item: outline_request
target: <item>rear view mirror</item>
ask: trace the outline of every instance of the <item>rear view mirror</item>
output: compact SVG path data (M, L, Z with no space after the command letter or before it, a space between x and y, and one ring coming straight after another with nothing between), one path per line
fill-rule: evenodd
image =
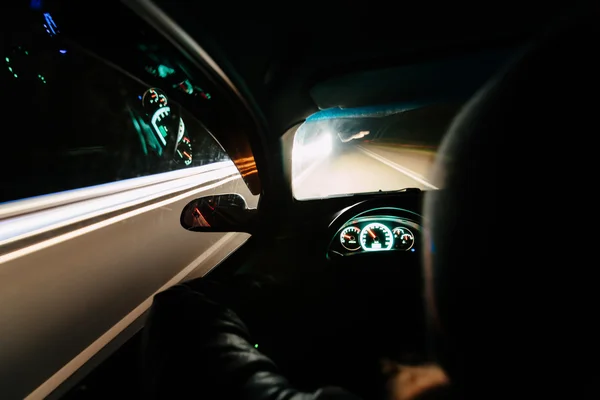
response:
M257 212L257 209L248 209L245 199L240 194L223 194L203 197L193 200L183 209L180 220L181 226L190 231L207 232L250 232Z

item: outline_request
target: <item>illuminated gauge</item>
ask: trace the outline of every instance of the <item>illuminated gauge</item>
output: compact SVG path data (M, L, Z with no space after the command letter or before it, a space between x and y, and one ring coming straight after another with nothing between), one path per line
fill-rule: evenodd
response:
M354 251L359 250L361 246L359 242L360 229L357 227L351 226L342 230L340 234L340 242L343 247L350 251Z
M398 227L393 230L394 244L395 242L394 248L400 250L408 251L413 247L414 243L414 236L410 230L406 228L402 227Z
M393 243L392 231L385 225L376 222L369 224L363 228L360 234L360 244L365 251L372 251L391 250Z
M142 106L150 108L158 108L167 106L168 102L166 95L159 89L152 88L147 90L144 94L142 98Z
M189 138L184 136L181 141L178 145L176 150L175 159L178 163L183 162L186 166L192 164L192 147L191 142Z

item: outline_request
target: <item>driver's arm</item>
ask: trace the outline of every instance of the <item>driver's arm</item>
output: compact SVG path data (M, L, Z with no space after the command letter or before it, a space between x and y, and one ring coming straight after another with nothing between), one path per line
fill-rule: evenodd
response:
M210 300L206 296L182 284L157 295L154 301L144 335L144 388L147 396L154 399L177 398L272 400L327 400L331 399L354 400L359 398L337 388L325 388L312 393L301 392L293 388L285 378L280 375L273 361L254 348L245 325L233 311Z

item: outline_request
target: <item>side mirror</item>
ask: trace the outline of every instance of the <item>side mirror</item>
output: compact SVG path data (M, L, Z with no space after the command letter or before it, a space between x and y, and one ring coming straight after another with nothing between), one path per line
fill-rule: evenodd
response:
M180 222L183 228L190 231L207 232L251 232L257 212L257 209L249 209L245 200L240 194L223 194L203 197L194 200L184 207L181 215Z

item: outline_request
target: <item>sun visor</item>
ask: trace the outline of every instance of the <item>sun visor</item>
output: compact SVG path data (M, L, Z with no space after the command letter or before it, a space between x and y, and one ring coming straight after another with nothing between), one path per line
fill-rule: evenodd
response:
M366 71L344 75L319 83L310 90L312 98L320 109L326 109L334 107L360 107L374 104L415 102L424 103L443 101L461 101L467 99L516 53L516 48L481 52L462 57L457 57L440 61L407 65L396 67Z

